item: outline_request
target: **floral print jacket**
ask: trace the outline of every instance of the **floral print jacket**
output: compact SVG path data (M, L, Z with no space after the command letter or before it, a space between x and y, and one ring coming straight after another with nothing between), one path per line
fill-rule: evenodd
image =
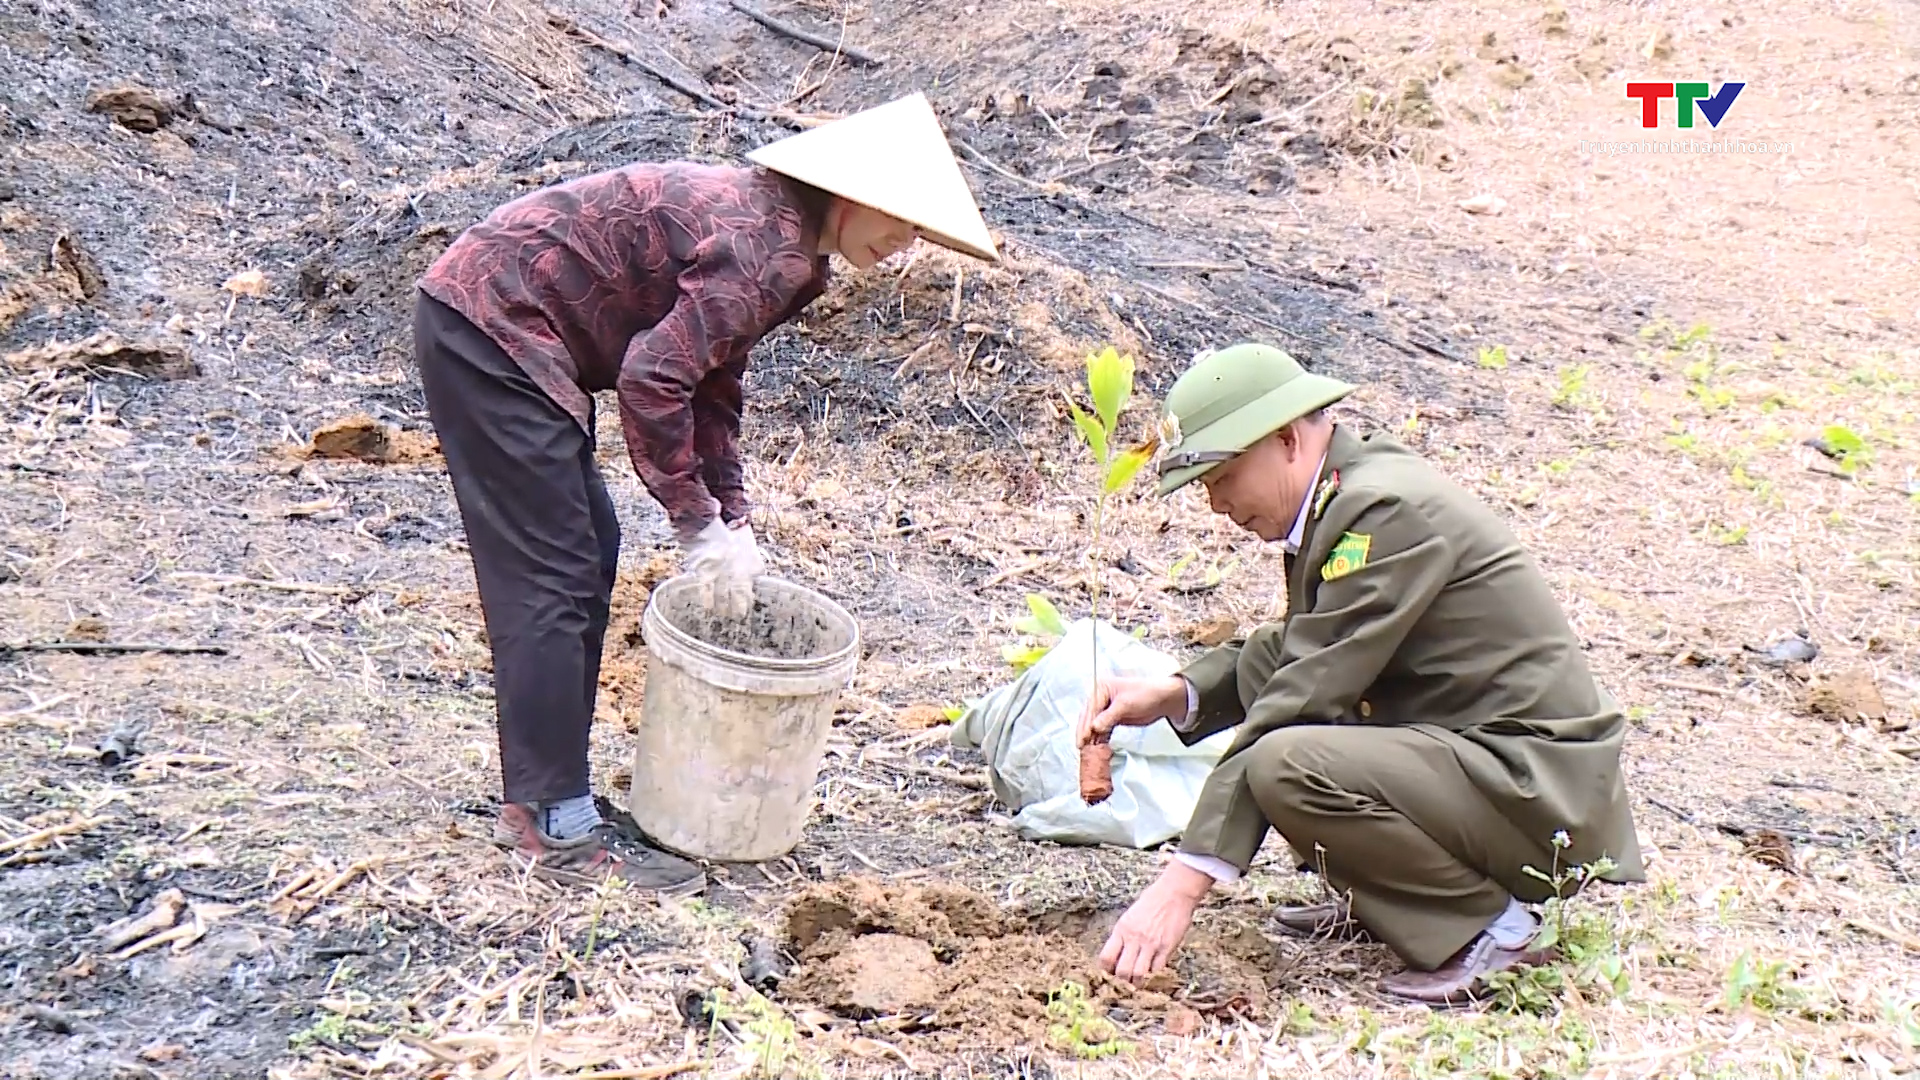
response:
M419 281L420 290L471 320L587 431L594 391L616 390L625 439L636 472L684 541L717 517L733 524L749 513L738 444L747 353L764 335L817 298L826 287L827 261L817 252L821 209L806 190L766 170L674 163L633 165L582 177L513 199L461 235Z

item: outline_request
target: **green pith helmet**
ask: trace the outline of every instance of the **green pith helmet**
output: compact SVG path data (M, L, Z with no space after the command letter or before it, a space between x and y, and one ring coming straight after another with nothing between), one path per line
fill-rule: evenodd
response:
M1164 413L1175 434L1160 462L1158 493L1165 496L1194 481L1219 464L1238 455L1265 436L1354 392L1355 386L1309 372L1284 351L1261 344L1239 344L1203 357L1176 381L1167 396Z

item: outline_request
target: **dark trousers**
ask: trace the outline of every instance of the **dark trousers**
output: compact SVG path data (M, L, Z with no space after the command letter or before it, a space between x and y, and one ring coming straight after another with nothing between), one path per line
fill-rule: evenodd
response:
M594 459L593 439L470 320L425 294L417 294L414 328L417 366L466 532L492 654L504 793L508 802L538 802L589 793L588 745L620 544L619 523Z

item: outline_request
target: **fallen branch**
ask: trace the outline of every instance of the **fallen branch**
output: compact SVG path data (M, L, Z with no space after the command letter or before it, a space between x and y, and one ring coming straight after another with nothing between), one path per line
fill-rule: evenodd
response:
M1777 825L1766 825L1750 827L1732 823L1709 821L1687 811L1668 804L1656 798L1648 797L1647 803L1672 815L1687 824L1696 828L1715 830L1729 836L1743 839L1756 832L1771 831L1789 840L1805 843L1812 843L1844 847L1852 842L1848 837L1830 834L1810 832Z
M1920 940L1913 937L1862 919L1850 918L1845 921L1850 926L1871 933L1913 952L1920 953Z
M0 842L0 854L40 844L52 839L85 831L108 820L108 817L100 816L73 820L58 826L54 826L8 840Z
M625 63L635 67L669 88L691 99L723 111L734 111L734 107L720 100L704 90L665 71L637 56L625 42L606 39L565 16L548 11L547 18L548 24L579 39L587 45L611 53Z
M0 643L0 657L15 653L36 652L89 654L115 653L135 653L227 655L229 650L223 646L199 645L172 645L161 643L135 642L97 642L52 641L48 642L29 642L14 644Z
M219 588L244 586L284 592L347 596L363 593L368 590L357 590L351 587L299 581L282 581L196 572L176 572L169 575L172 579L184 581L197 581Z
M1663 679L1650 680L1650 685L1660 688L1702 694L1726 698L1738 697L1735 691L1706 684Z
M669 1065L588 1072L575 1074L575 1080L661 1080L701 1067L702 1061L688 1061Z
M101 929L102 947L109 952L117 951L174 926L186 905L184 896L179 889L168 889L158 895L150 909L143 915L130 917Z
M856 47L832 40L784 22L739 0L731 0L731 6L773 32L810 45L864 66L878 66L885 62L881 59Z
M1005 168L975 149L968 143L963 140L953 140L953 145L959 149L970 159L979 165L1001 176L1043 192L1052 192L1046 184L1020 175Z

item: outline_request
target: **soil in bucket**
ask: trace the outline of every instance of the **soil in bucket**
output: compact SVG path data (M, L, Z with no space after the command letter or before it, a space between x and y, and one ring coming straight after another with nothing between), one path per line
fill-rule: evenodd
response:
M639 723L633 732L634 754L629 809L638 827L663 847L692 857L719 862L757 862L783 855L800 842L809 816L814 788L840 694L858 666L858 626L852 616L826 597L800 585L770 577L759 580L751 613L734 620L706 610L697 581L680 576L653 589L641 621L647 652L647 682Z
M1035 1045L1050 1038L1063 1021L1055 997L1076 983L1087 1007L1113 1025L1116 1037L1131 1038L1161 1032L1169 1018L1182 1012L1244 1016L1257 1022L1275 1014L1268 982L1287 968L1281 946L1259 931L1260 912L1241 911L1207 919L1190 933L1169 969L1139 988L1112 978L1098 968L1097 953L1121 910L1085 905L1026 915L1003 910L984 894L956 886L883 883L867 878L845 878L807 888L786 905L784 945L799 962L779 988L778 999L860 1021L882 1021L935 1048Z
M764 592L756 598L752 610L743 618L728 618L694 604L677 605L672 616L675 627L709 645L741 655L767 659L804 660L822 656L845 644L841 634L818 610L794 603L770 603Z

